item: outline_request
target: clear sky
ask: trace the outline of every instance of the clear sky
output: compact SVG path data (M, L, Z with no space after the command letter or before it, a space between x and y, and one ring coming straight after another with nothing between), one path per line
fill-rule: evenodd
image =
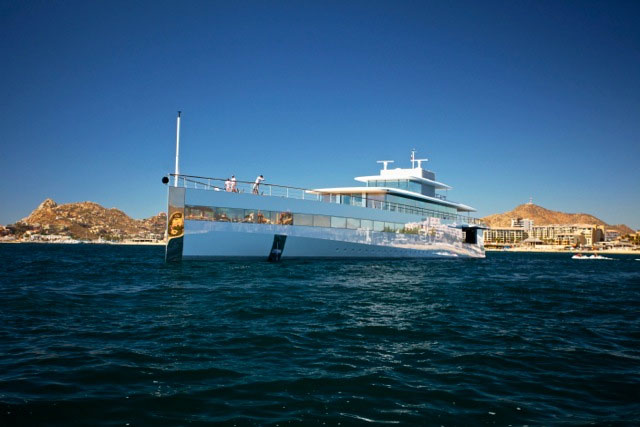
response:
M477 217L505 211L532 198L535 203L554 210L592 213L610 223L624 223L640 229L640 2L552 1L387 1L198 2L158 1L5 1L0 2L0 225L23 218L47 196L61 203L89 200L120 209L139 219L166 209L166 189L160 177L173 170L176 110L182 110L181 171L188 174L253 180L260 172L268 182L304 187L356 185L352 177L378 173L377 159L396 159L395 166L407 167L410 149L415 147L439 180L453 186L449 198L478 208Z

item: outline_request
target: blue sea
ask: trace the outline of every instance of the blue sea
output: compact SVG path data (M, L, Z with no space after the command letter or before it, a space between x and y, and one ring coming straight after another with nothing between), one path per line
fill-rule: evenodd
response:
M4 244L0 246L0 425L289 425L362 425L385 424L416 425L640 425L640 265L639 256L612 256L613 260L572 260L568 254L488 253L484 260L285 260L278 264L246 259L165 265L162 247L135 246Z

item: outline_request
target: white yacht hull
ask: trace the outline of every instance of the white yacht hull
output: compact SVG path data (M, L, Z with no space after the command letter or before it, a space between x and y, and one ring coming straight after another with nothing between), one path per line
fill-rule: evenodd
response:
M335 235L330 238L301 236L302 232L289 225L288 230L272 230L268 233L257 231L252 226L241 224L217 224L206 231L202 230L193 234L187 234L184 241L183 258L188 259L223 257L254 257L267 258L272 248L275 234L287 236L285 245L282 252L282 258L311 257L350 258L435 258L484 257L484 252L475 246L454 245L437 241L429 244L417 245L404 242L396 242L394 246L381 244L367 243L366 232L361 238L361 242L356 241L350 236L344 236L344 241ZM333 230L326 230L328 234Z
M266 259L276 250L278 259L305 257L346 258L481 258L485 257L482 238L482 230L474 229L478 240L472 244L462 241L463 232L453 224L439 224L428 234L408 234L360 228L354 229L314 226L235 222L223 222L210 217L194 215L190 209L213 209L217 207L256 211L291 212L309 215L317 214L329 217L333 216L400 223L415 223L427 219L419 216L362 207L315 201L222 192L205 190L169 187L169 216L180 215L184 218L181 231L171 238L171 223L167 251L167 260L216 258L221 257L255 257Z

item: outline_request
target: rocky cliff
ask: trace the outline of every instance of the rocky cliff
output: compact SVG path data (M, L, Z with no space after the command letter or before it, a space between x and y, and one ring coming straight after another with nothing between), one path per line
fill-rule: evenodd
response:
M101 238L108 240L121 240L138 238L149 239L162 239L166 228L166 214L162 213L150 218L139 220L131 218L123 212L114 208L108 209L94 202L86 202L72 203L59 205L51 199L46 199L27 217L7 228L12 229L17 236L27 234L61 235L83 240L96 240Z

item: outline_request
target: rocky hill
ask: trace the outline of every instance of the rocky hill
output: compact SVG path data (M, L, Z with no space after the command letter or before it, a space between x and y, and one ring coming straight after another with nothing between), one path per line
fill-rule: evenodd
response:
M27 217L8 227L18 238L26 234L60 235L82 240L97 240L101 238L107 240L144 239L162 239L166 228L166 214L162 213L150 218L139 220L133 219L120 210L114 208L108 209L94 202L86 202L72 203L59 205L51 199L46 199Z
M603 225L607 229L613 229L617 230L622 234L631 234L636 232L624 224L612 225L608 224L593 215L581 213L567 213L549 210L537 205L526 203L518 206L511 211L499 214L492 214L482 219L491 227L507 227L511 225L511 218L524 218L534 220L534 225L567 224L590 224Z

